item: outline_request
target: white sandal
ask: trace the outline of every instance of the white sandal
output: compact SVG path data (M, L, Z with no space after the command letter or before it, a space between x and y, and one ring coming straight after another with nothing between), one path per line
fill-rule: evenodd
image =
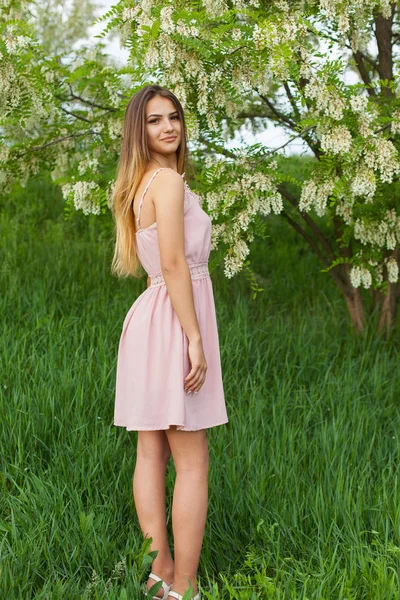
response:
M174 591L169 591L169 593L166 600L168 600L168 596L171 596L177 600L182 600L183 598L183 596ZM192 600L200 600L200 596L199 592L196 596L191 599Z
M156 582L161 581L162 581L162 588L165 594L161 597L157 596L152 596L153 600L167 600L170 589L172 587L172 583L171 585L166 584L160 577L153 573L150 573L149 578L153 578Z

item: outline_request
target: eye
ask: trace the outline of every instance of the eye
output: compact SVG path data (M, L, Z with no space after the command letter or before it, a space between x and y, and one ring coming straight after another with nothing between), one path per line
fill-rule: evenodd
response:
M157 118L155 118L147 122L150 123L154 123L158 121L159 119ZM179 115L175 115L171 118L174 119L180 120L179 119Z

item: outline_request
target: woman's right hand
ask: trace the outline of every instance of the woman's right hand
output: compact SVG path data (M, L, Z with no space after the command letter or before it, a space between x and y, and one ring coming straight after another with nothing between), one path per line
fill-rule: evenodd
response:
M201 388L206 378L207 364L203 349L202 340L194 342L189 341L188 352L191 369L189 373L184 380L184 388L187 393L192 392L197 393Z

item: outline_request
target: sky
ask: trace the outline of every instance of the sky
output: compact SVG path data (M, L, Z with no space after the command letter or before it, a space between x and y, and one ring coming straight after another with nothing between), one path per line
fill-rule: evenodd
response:
M249 145L257 142L262 143L271 150L279 147L286 143L290 138L290 134L280 126L276 126L269 120L266 130L256 135L247 132L243 132L244 144ZM123 65L126 64L128 57L128 51L120 45L118 36L111 40L109 35L101 40L106 46L106 51ZM286 155L295 154L305 154L312 155L312 153L304 142L299 138L293 141L285 147L284 151ZM101 22L93 25L89 29L89 41L95 43L100 40L92 37L98 34L105 28L105 22ZM101 16L117 3L115 0L102 0L98 5L97 17ZM236 138L227 144L227 148L244 146L237 135ZM346 83L353 83L357 80L355 74L349 73L346 76Z

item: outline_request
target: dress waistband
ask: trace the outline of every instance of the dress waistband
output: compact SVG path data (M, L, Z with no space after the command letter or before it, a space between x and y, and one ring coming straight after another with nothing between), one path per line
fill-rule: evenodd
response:
M197 279L201 279L206 277L210 277L208 266L208 261L203 263L198 263L194 265L189 265L189 269L192 280ZM165 285L165 281L162 273L159 273L153 276L150 276L150 287Z

